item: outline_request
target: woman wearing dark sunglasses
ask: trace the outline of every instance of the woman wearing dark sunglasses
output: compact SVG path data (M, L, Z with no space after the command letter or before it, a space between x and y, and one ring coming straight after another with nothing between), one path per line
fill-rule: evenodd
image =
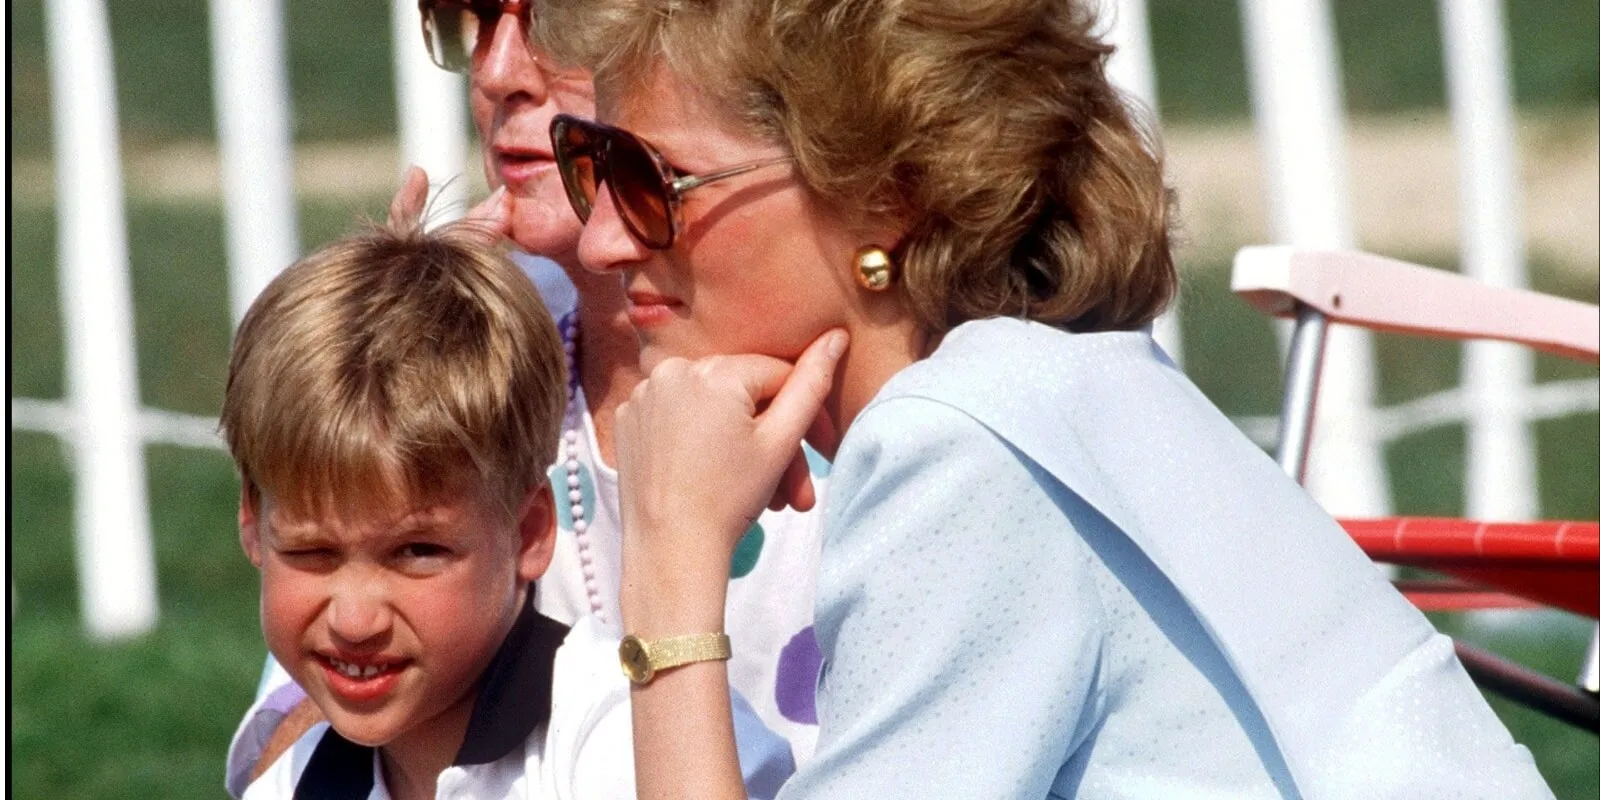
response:
M586 267L622 280L649 376L616 415L624 536L622 665L631 678L641 798L740 797L722 657L727 563L747 522L767 503L810 502L797 450L801 436L833 459L815 627L825 662L817 690L818 751L785 788L784 797L1548 797L1527 751L1512 741L1455 660L1450 643L1386 583L1337 525L1209 403L1152 343L1147 326L1176 290L1159 149L1108 83L1090 4L1064 0L545 0L539 31L563 57L595 68L600 124L561 116L552 125L556 158L575 212L586 221L578 252Z

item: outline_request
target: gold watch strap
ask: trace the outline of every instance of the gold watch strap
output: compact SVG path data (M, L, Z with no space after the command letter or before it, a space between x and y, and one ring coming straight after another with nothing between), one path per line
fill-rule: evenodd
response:
M648 642L633 635L625 636L619 647L619 654L624 671L633 683L647 684L661 670L703 661L731 659L731 641L725 633L704 633L669 637Z
M709 633L678 636L652 641L646 643L652 665L657 671L696 662L712 660L727 660L731 658L731 641L725 633Z

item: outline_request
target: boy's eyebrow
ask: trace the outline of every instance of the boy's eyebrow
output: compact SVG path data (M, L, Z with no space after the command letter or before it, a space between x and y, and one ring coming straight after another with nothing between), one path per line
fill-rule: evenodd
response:
M388 530L395 536L440 535L451 533L453 529L451 524L460 515L447 507L433 507L418 510L406 515L391 526Z
M402 537L419 535L435 535L450 532L450 523L458 515L449 506L436 506L414 510L382 528L382 535L389 537ZM286 520L272 513L267 530L269 541L276 543L290 542L300 545L310 544L335 539L317 520L296 519Z
M330 538L319 526L312 522L288 523L273 519L270 525L264 526L267 540L274 544L292 543L301 545L314 543L326 540Z

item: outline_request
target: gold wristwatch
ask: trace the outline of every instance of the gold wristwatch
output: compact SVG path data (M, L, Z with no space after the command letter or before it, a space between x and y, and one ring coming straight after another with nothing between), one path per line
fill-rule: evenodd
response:
M728 660L731 656L731 642L725 633L706 633L671 637L648 642L631 633L620 641L619 655L623 672L634 685L647 685L659 671L696 662L715 660Z

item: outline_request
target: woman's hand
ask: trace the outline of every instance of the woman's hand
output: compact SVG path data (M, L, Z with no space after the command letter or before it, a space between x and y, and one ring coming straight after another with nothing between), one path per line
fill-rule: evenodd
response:
M779 359L755 355L714 356L692 361L671 358L659 364L616 412L615 432L624 535L623 615L630 631L648 637L721 630L730 561L739 539L767 505L784 502L806 508L815 501L799 445L832 388L835 367L849 340L843 330L822 334L793 365Z
M410 228L423 223L422 217L427 205L429 184L426 172L420 166L410 165L403 175L401 186L392 198L388 211L387 223L392 228ZM502 187L496 190L484 201L467 212L465 219L482 232L487 242L497 244L510 235L510 197Z

